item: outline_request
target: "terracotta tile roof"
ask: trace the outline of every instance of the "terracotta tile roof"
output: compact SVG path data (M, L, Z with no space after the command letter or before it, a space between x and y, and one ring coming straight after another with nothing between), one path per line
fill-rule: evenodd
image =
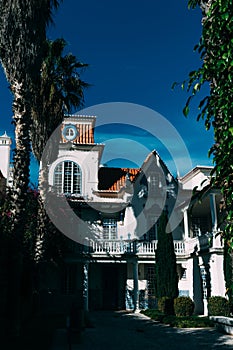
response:
M86 124L79 124L78 123L77 128L79 131L79 135L78 139L75 140L74 143L90 144L94 144L94 134L93 129L90 125Z
M102 191L118 192L121 188L125 186L126 180L126 175L129 174L129 178L131 182L134 181L136 175L141 171L138 167L137 169L131 168L115 168L103 167L99 169L99 190Z

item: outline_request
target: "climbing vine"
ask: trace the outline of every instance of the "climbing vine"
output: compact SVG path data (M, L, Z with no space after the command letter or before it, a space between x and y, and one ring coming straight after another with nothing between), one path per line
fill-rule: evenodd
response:
M226 225L223 233L223 237L228 246L233 249L233 0L189 0L189 8L194 8L199 5L203 13L202 26L202 34L199 43L195 48L198 52L202 61L201 67L194 71L190 72L187 80L182 84L182 88L187 90L190 94L182 113L187 116L189 112L190 103L193 98L201 89L205 84L209 84L209 94L202 99L198 106L199 112L196 120L204 119L206 130L213 128L214 134L214 142L208 154L213 156L214 167L211 181L213 186L220 188L223 196L225 209L225 219Z

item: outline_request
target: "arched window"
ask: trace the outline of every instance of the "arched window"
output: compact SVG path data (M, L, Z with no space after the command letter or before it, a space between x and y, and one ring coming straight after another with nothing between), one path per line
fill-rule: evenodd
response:
M57 193L62 194L60 193L67 194L81 194L81 170L79 166L79 165L72 161L63 161L56 166L54 172L54 186L57 192Z

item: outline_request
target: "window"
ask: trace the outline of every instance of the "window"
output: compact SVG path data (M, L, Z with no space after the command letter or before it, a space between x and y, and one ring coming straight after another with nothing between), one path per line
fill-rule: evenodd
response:
M187 277L187 272L186 274L187 270L185 269L183 269L183 273L181 278L184 279L188 278Z
M148 232L148 240L151 241L156 240L157 238L157 225L155 224L153 224L150 228Z
M208 232L208 221L206 217L192 217L191 222L193 234L194 237L199 236L202 234L206 234L204 233Z
M103 239L107 239L112 240L117 239L117 223L115 219L104 219L103 222Z
M152 241L157 239L157 218L155 216L149 215L148 216L148 224L147 222L148 227L148 231L146 237L148 241Z
M149 190L153 192L157 192L155 191L158 190L160 181L160 175L157 173L153 173L155 174L151 174L149 178Z
M155 266L153 265L148 265L150 266L146 266L146 276L148 284L148 297L153 297L155 294Z
M57 191L57 193L62 194L60 193L69 194L81 194L81 170L79 166L75 163L71 161L65 161L60 163L56 166L56 167L54 171L54 186Z

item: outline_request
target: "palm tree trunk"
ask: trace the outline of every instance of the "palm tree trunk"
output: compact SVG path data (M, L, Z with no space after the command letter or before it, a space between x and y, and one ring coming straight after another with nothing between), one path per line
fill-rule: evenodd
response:
M22 271L24 231L25 227L25 222L23 213L25 212L25 205L27 198L27 191L29 183L30 148L30 113L28 100L25 96L23 84L15 84L12 88L14 95L13 109L14 113L13 119L15 124L15 137L16 147L14 153L13 181L11 207L11 244L10 251L11 251L9 267L8 296L7 308L8 324L8 333L12 336L18 336L20 331L21 283Z
M13 214L16 225L19 219L20 221L19 214L24 206L23 202L26 195L29 183L29 176L30 154L30 128L31 122L30 105L30 101L29 97L25 96L26 94L24 91L22 84L16 84L12 87L12 91L14 95L14 99L13 106L14 115L13 119L15 124L15 138L16 146L14 156L13 186L13 191L14 203L16 208Z

